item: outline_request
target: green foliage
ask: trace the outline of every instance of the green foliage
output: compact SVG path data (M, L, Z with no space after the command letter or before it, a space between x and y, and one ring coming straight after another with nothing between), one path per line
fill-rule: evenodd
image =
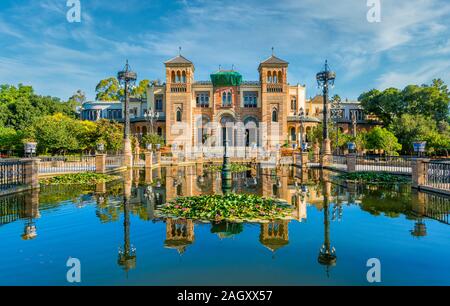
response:
M109 151L118 151L122 149L123 145L123 125L119 124L120 123L110 121L106 119L101 119L96 122L95 140L91 143L101 143L105 144L105 149Z
M151 144L154 149L158 143L159 144L162 146L163 146L165 141L163 137L155 133L148 133L150 134L145 134L142 138L142 139L141 143L145 145Z
M427 151L433 153L442 153L447 155L450 148L450 129L448 124L444 121L437 123L430 118L422 115L415 115L405 114L400 117L395 119L389 127L398 138L403 147L402 153L413 153L413 148L412 143L416 141L427 141Z
M58 113L62 113L71 117L75 117L75 113L72 105L66 102L62 102L57 98L46 96L40 96L35 94L32 87L19 84L18 87L7 85L0 85L0 125L22 131L29 127L33 122L35 118Z
M252 169L252 168L244 164L235 163L231 163L230 168L231 172L235 173L239 173L246 172ZM219 172L222 171L222 165L214 164L210 164L205 167L205 171Z
M354 140L351 135L345 134L339 129L336 129L335 123L330 122L328 126L329 136L331 143L333 151L337 146L342 149L347 147L347 143ZM311 129L310 130L307 135L309 141L313 143L316 142L321 145L323 141L323 124L321 123ZM336 144L336 139L338 138L338 144ZM338 137L336 135L338 132Z
M408 182L411 180L404 176L395 175L387 173L377 172L354 172L350 173L347 173L339 175L338 178L345 180L361 182L368 183L393 183Z
M80 185L89 185L108 182L116 180L120 177L115 176L90 172L85 172L87 173L68 174L47 178L40 180L40 183L44 185L54 185L58 184L65 185L73 185L71 184Z
M8 151L10 150L14 152L18 152L23 150L23 143L22 141L24 137L24 133L21 131L16 131L15 129L11 128L1 127L0 125L0 150L4 151Z
M374 89L368 92L361 94L358 100L360 101L366 112L376 115L379 118L387 125L397 118L405 114L416 115L421 115L432 118L434 121L439 122L444 120L448 120L450 99L450 93L447 87L441 79L433 80L432 85L411 85L407 86L401 91L395 88L391 88L381 91Z
M222 221L220 220L237 221L253 221L264 220L285 219L290 217L291 210L288 206L279 204L276 200L268 198L263 198L255 195L239 194L230 193L225 195L207 195L188 197L181 197L159 207L160 212L166 216L172 216L193 219Z
M119 100L122 95L123 97L123 91L120 87L119 81L114 77L109 77L109 78L101 80L96 86L95 90L97 94L96 95L96 100L101 101L115 101Z
M120 100L120 98L124 96L124 90L120 86L118 79L115 77L111 77L102 80L97 84L96 89L96 100L101 101L115 101ZM150 83L156 83L155 81L151 82L146 79L140 81L138 85L131 90L131 96L138 98L146 98L146 92L147 88Z
M402 145L398 143L398 140L393 133L384 128L379 127L377 126L368 132L365 137L366 148L370 150L382 150L389 155L398 155L397 151L402 150Z
M37 118L35 119L32 125L27 131L28 137L35 140L38 144L38 152L46 154L49 153L56 153L63 154L72 151L79 151L89 149L92 144L96 125L92 122L77 120L66 116L62 114L56 114Z

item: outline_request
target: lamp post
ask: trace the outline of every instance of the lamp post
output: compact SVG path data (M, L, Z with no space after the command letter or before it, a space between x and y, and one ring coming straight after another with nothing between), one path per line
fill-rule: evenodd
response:
M129 91L130 87L134 85L137 79L137 74L131 70L127 59L124 69L121 71L119 71L117 77L121 86L123 86L124 90L124 146L125 164L128 168L132 166L132 152L130 136L130 128L129 97Z
M302 151L304 150L303 145L303 123L305 116L304 109L302 106L299 110L299 114L300 128L300 134L299 138L300 150Z
M154 132L153 125L155 120L158 120L159 116L159 114L157 111L153 111L151 108L145 112L144 115L145 120L149 123L150 123L150 127L151 133L152 135Z
M323 94L323 139L322 154L322 158L331 155L331 151L329 135L328 130L328 100L329 86L333 87L336 75L335 72L329 70L328 64L326 59L325 64L325 69L322 71L316 74L316 78L319 88L322 88ZM324 160L322 160L322 164L324 164Z
M355 139L357 135L357 133L356 128L357 130L357 124L356 111L352 111L354 112L351 112L352 129L352 135Z
M341 119L341 114L342 108L341 101L338 97L337 99L334 99L331 104L331 115L334 120L336 127L336 153L339 154L339 132L338 121L340 117Z

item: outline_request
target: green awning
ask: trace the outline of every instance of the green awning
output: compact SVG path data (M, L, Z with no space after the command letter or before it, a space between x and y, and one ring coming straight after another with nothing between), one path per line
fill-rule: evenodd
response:
M210 75L213 86L217 87L234 86L240 86L242 82L242 76L240 73L233 71L219 71L215 73Z

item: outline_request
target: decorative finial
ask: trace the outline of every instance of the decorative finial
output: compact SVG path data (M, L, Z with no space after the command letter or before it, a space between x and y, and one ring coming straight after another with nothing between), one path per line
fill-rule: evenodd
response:
M181 56L181 52L182 48L183 47L179 46L179 53L178 51L179 55L180 56Z
M272 56L274 56L274 47L271 48L272 52Z

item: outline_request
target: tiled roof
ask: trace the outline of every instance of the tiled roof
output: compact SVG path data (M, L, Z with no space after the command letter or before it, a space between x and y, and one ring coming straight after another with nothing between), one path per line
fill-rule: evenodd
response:
M273 55L271 56L267 59L264 61L260 63L262 64L287 64L289 63L285 61Z
M181 55L179 55L165 62L165 64L191 64L193 63Z

